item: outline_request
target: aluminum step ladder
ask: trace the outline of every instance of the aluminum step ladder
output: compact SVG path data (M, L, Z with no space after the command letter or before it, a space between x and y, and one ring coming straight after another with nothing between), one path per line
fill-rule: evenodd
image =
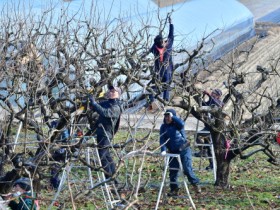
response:
M72 180L70 176L69 176L74 169L83 167L87 169L88 175L88 179L83 181L79 180L79 181L84 182L89 182L90 184L87 189L89 190L95 187L95 183L94 182L92 177L91 168L86 166L80 165L76 165L72 162L69 162L64 169L61 178L59 186L52 202L48 208L48 209L52 209L54 202L57 201L59 195L63 189L67 181L74 182L78 181L76 180ZM101 185L101 189L104 200L105 201L106 209L113 209L117 204L118 206L121 200L117 190L116 186L113 184L104 183L104 185ZM97 148L90 148L86 147L85 152L80 151L80 155L85 154L87 164L92 165L90 164L94 163L94 167L100 167L101 163L101 161L98 154L97 153ZM105 175L103 172L99 171L97 173L98 181L97 185L98 184L106 181ZM93 160L93 162L90 161Z
M117 189L114 183L108 184L109 183L105 183L105 184L101 186L101 188L104 200L105 200L106 206L108 210L119 206L123 206L119 203L121 203L121 200ZM98 149L96 146L95 148L91 148L91 154L95 167L101 167L101 160L98 153ZM97 171L97 172L99 183L101 182L105 182L106 180L105 173L101 171Z
M217 168L216 163L215 152L213 143L212 136L210 132L211 131L205 130L198 130L199 124L199 120L197 121L196 132L194 136L194 147L201 147L203 148L199 151L202 153L202 151L205 147L207 150L207 146L210 150L211 154L211 156L206 156L208 157L201 156L197 158L200 158L200 162L198 170L202 170L201 165L202 158L203 159L211 159L213 168L213 173L214 181L216 181L216 172ZM197 143L197 138L200 137L208 138L208 143ZM193 157L197 157L198 156L195 156Z
M67 162L66 161L66 165L63 170L60 180L60 182L54 197L51 203L48 208L48 209L52 209L54 204L57 200L60 194L65 187L65 185L69 180L69 182L77 184L79 182L85 183L89 183L88 189L92 188L94 185L93 179L92 177L91 168L83 165L80 165L73 163L77 161L78 160L73 160L73 159ZM73 170L78 168L85 168L87 171L87 179L85 180L80 180L82 179L76 180L70 177L74 177ZM89 152L90 148L85 148L86 152L82 152L85 156L87 164L91 165L90 160Z
M164 169L162 177L162 181L159 192L155 209L156 210L158 209L164 185L165 185L166 180L167 176L166 177L167 171L168 168L169 170L169 166L170 158L177 158L179 165L179 169L176 170L179 170L179 177L182 177L184 186L187 193L188 199L190 200L191 206L194 208L192 209L196 209L195 205L191 197L188 187L186 177L183 172L183 167L181 161L180 155L178 154L173 154L167 153L164 157Z
M105 174L101 171L97 171L98 183L94 182L92 174L92 169L89 167L82 164L74 164L79 160L70 159L63 170L59 186L51 204L49 205L48 209L52 209L55 202L58 199L59 195L64 188L68 180L72 183L80 182L85 183L89 183L89 186L86 188L89 190L93 188L97 185L102 182L106 182ZM113 184L104 183L101 187L101 191L106 205L106 209L112 209L118 205L121 200L115 185ZM79 150L77 156L84 157L87 165L91 166L91 164L95 168L101 168L101 161L99 156L97 147L94 148L88 147ZM75 180L71 179L73 171L78 168L85 168L87 171L87 177L85 180ZM91 136L83 136L82 138L86 139L91 140L96 144L95 139ZM78 179L81 177L76 177Z
M101 189L102 193L106 206L107 210L122 206L120 197L116 187L114 183L107 184L106 179L104 172L98 170L97 172L98 182L97 184L105 182L104 185L101 185ZM86 147L85 151L82 150L81 153L79 151L79 155L83 155L83 151L86 158L86 163L91 166L91 159L94 166L96 168L102 168L101 160L99 156L98 149L97 147ZM78 130L82 130L86 128L89 129L90 125L89 124L75 123L74 120L74 116L71 120L71 126L70 131L72 135L75 135L75 132L78 128ZM91 189L95 186L93 182L92 177L91 168L87 167L89 178L89 180L91 184ZM92 143L96 144L97 145L96 139L92 136L83 136L82 138L87 141L92 139Z

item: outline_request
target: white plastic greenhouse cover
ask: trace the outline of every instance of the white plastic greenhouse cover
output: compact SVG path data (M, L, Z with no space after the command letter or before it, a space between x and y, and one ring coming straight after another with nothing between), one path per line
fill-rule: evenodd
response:
M32 8L33 12L39 15L50 6L53 5L56 11L54 14L59 15L61 8L67 8L68 12L73 14L78 12L79 15L90 15L94 5L98 9L104 22L112 22L117 18L121 18L134 22L135 28L140 27L140 18L147 18L151 19L151 25L158 26L157 12L159 11L162 18L166 17L167 13L173 11L172 17L175 28L175 44L186 47L190 49L195 47L200 40L215 30L220 29L210 38L214 38L216 51L214 57L218 57L237 45L238 44L254 35L254 23L252 13L242 4L235 0L191 0L171 6L163 8L159 8L152 0L74 0L70 1L56 0L0 0L0 7L5 7L12 4L16 6L12 9L21 9L23 5L25 9ZM159 30L152 30L151 34L156 35Z

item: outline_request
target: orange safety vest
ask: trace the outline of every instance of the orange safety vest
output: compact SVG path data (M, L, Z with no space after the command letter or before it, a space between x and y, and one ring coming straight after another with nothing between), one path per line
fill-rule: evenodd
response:
M163 62L163 60L165 48L158 48L156 45L156 48L159 52L159 56L160 62Z

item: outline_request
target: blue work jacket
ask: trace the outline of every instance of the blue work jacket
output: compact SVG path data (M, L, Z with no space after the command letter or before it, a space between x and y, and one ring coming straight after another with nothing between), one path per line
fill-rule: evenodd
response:
M187 141L187 137L184 128L184 121L177 117L178 116L173 116L172 118L172 122L171 124L163 123L160 128L160 139L161 151L166 151L166 149L168 149L170 153L177 153L181 152L179 150L182 146Z

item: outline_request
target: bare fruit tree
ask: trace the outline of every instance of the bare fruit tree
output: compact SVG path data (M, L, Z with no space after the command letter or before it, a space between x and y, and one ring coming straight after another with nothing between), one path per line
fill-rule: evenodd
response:
M3 122L1 126L1 157L0 170L1 174L0 193L8 193L13 181L23 174L30 176L39 184L35 187L40 188L39 183L50 178L45 173L58 163L60 171L68 163L63 155L62 161L54 158L57 151L62 148L68 156L78 158L81 163L94 170L103 170L87 163L84 157L73 153L85 147L96 147L96 143L88 142L84 143L84 137L77 137L75 124L90 124L89 132L91 136L95 127L96 116L89 107L88 96L92 95L97 99L111 84L118 84L124 92L125 108L129 109L149 94L154 94L156 99L164 105L178 107L185 111L182 115L187 118L191 112L211 127L218 167L216 185L225 187L229 185L230 162L237 157L245 158L258 152L264 152L273 164L279 164L279 153L275 153L277 131L272 127L279 116L279 102L274 97L279 93L271 93L268 88L262 89L263 85L272 78L279 77L278 60L273 61L270 67L257 67L255 81L246 79L252 72L243 73L239 67L244 64L252 48L248 50L244 60L238 60L243 56L239 53L231 60L222 59L214 65L204 65L210 51L202 51L205 43L215 46L208 36L201 40L196 49L190 51L186 46L174 49L174 55L184 54L185 58L181 63L175 64L170 87L172 94L171 101L167 102L162 99L163 84L154 77L153 70L154 58L144 56L151 46L153 37L150 32L155 29L161 32L165 26L165 18L159 20L159 26L152 26L147 17L142 17L137 26L121 17L112 21L102 17L96 6L92 5L91 15L68 14L66 9L57 14L52 7L38 16L31 11L23 13L9 13L7 9L2 9L0 21L2 26L0 33L1 50L0 103L3 115ZM127 135L114 146L118 165L117 173L109 181L115 180L126 168L124 162L128 159L143 154L139 162L134 162L128 185L132 185L136 196L126 197L127 207L137 201L143 182L141 174L146 154L154 155L157 151L150 148L153 143L158 145L158 140L152 136L153 128L149 129L147 133L135 132L134 123L125 128ZM225 74L227 83L226 87L225 108L201 107L200 98L202 91L197 85L198 83L207 84L210 75L215 75L216 73ZM23 127L21 140L18 144L14 144L14 132L19 124ZM71 135L66 137L67 143L60 141L65 128L71 130ZM140 88L141 95L132 95L135 87ZM87 192L77 192L76 197L85 196ZM203 117L208 112L214 117L210 119ZM120 154L116 148L121 148L125 154ZM251 148L256 148L248 154L244 152ZM230 140L230 148L226 147L227 140ZM30 149L29 145L34 145L36 149ZM246 90L238 88L247 85ZM154 125L159 115L155 115ZM207 77L203 76L206 72L210 73ZM28 138L32 134L33 142ZM7 167L12 162L13 168ZM98 182L96 188L103 184ZM71 141L74 135L76 142ZM139 177L133 180L135 174ZM72 201L73 209L76 204Z
M215 185L220 186L225 188L229 186L230 162L236 158L246 159L257 153L264 153L268 162L275 165L279 165L279 142L277 143L276 138L279 133L279 94L277 84L277 80L279 79L278 58L271 59L270 55L265 56L259 64L268 66L251 65L250 60L251 54L254 54L254 47L258 42L262 41L255 38L237 48L227 55L208 66L197 74L190 77L193 82L188 83L189 87L182 98L172 105L181 107L189 112L202 121L209 126L213 141L217 163L217 177ZM203 91L210 88L220 88L224 93L223 102L226 104L222 107L207 107L201 106L203 98Z
M0 34L1 44L1 91L0 96L3 121L1 128L1 174L0 193L8 193L12 186L13 181L22 176L29 176L33 181L34 190L38 192L50 179L50 171L55 170L56 175L62 172L66 166L70 165L76 161L94 171L104 171L101 167L87 162L81 151L86 147L96 148L98 144L86 140L86 136L92 136L97 125L95 124L97 116L89 107L89 95L93 95L98 100L102 100L102 95L112 84L120 86L124 92L125 108L131 108L138 99L146 96L140 96L136 101L133 95L135 86L145 88L153 93L153 89L149 87L149 82L152 78L149 73L151 69L150 64L152 60L142 60L142 56L149 47L151 40L149 18L140 16L141 20L137 27L131 22L121 18L110 21L99 13L96 5L92 4L92 13L88 15L68 14L67 9L62 9L59 14L54 10L55 5L50 5L50 9L46 9L39 17L31 9L21 13L9 13L9 6L2 9L1 18L3 29ZM126 153L130 150L147 149L151 138L152 128L146 136L137 137L132 124L127 129L127 137L111 149L120 148ZM136 165L140 162L135 159L132 171L126 182L136 190L136 198L127 199L128 206L137 200L137 194L143 181ZM96 184L89 192L117 178L119 171L124 170L123 162L131 156L122 156L119 151L114 150L118 161L117 172L109 179ZM79 188L74 192L69 181L68 185L72 206L75 210L74 197L84 198L88 196ZM77 136L80 128L84 131L85 136ZM15 142L15 138L15 133L19 133L19 140ZM140 159L141 164L145 163L145 159ZM70 130L70 135L62 136ZM65 202L69 202L69 197L66 197ZM82 128L75 125L83 124ZM136 176L140 177L135 181Z

